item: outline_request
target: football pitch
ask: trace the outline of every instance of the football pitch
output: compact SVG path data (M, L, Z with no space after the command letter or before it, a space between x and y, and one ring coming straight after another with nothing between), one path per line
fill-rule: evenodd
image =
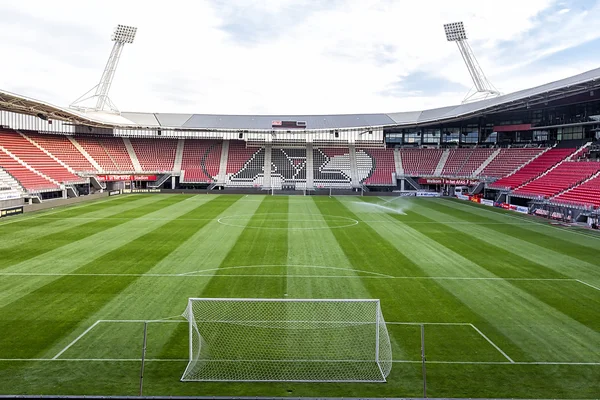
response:
M139 395L143 331L147 321L147 341L143 392L145 396L422 397L421 326L424 332L428 397L538 398L597 398L600 394L600 237L588 231L567 229L505 211L454 200L422 198L201 195L123 195L0 221L0 395L17 394ZM188 361L188 323L181 316L190 297L320 299L380 299L392 345L393 366L386 383L264 383L180 382Z

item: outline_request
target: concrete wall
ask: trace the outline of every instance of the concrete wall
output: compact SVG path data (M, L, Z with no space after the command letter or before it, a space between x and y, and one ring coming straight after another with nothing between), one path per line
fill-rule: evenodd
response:
M82 196L74 198L62 199L51 200L47 200L39 204L25 205L24 208L24 212L29 212L42 210L56 207L74 204L81 203L106 197L108 197L108 192L99 193L86 196Z
M18 198L20 199L14 199L4 200L0 201L0 209L3 209L12 207L16 207L20 206L24 204L24 199L22 198Z

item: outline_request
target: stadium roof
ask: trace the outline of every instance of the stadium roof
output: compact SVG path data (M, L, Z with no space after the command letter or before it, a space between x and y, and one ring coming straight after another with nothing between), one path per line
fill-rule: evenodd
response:
M56 106L0 90L0 110L17 112L71 122L75 124L103 127L138 128L170 128L190 130L201 129L227 129L272 130L272 121L279 120L305 121L307 129L340 129L390 126L407 127L448 122L485 114L511 110L546 103L600 88L600 67L571 77L536 87L476 102L427 110L406 112L369 114L325 115L228 115L204 114L182 114L123 112L119 115L102 112L81 112Z

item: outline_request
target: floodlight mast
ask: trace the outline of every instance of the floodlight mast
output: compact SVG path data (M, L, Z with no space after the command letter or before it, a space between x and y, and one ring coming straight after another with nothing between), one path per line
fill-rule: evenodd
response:
M108 95L118 64L119 60L125 44L130 44L134 41L137 29L136 27L128 26L119 24L115 29L110 39L115 42L109 58L101 78L99 84L94 87L72 103L69 107L82 111L107 111L115 113L119 113L118 109L110 99ZM86 103L91 106L85 106Z
M444 24L445 31L447 40L451 42L456 42L462 57L472 78L475 88L475 92L469 92L463 101L465 103L497 96L501 94L491 83L486 77L475 56L473 51L468 42L465 28L463 22Z

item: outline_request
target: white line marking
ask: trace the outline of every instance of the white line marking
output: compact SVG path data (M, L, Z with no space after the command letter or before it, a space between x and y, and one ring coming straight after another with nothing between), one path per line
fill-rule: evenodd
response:
M441 225L445 224L462 225L513 225L517 226L524 225L530 225L530 222L517 223L515 222L482 222L460 221L416 221L390 220L365 220L361 219L358 223L387 223L396 224L400 223L405 224L423 225L432 224ZM119 217L66 217L62 218L58 217L41 217L34 217L41 220L73 220L94 221L107 219L108 220L131 220L135 218ZM218 221L218 218L176 218L182 221ZM163 218L146 218L143 217L134 219L141 221L171 221L171 219ZM303 221L297 220L284 220L288 222L309 222L324 223L328 220L307 220ZM221 219L237 217L234 215L219 218ZM325 229L325 227L309 228L312 229ZM278 221L284 222L282 220L269 220L269 222ZM292 228L277 228L280 229L294 229ZM253 227L259 229L264 229L261 227ZM234 226L226 224L221 225ZM266 229L275 229L267 227ZM243 227L236 225L235 227ZM330 227L333 228L340 228L338 227ZM354 226L355 224L347 226Z
M450 201L455 204L465 205L473 207L476 209L483 210L496 215L501 215L518 220L527 222L527 224L518 224L521 225L533 224L545 227L551 227L557 229L561 231L579 235L594 239L600 239L600 236L593 234L588 234L564 228L554 225L550 223L552 221L545 222L539 221L535 219L528 219L509 214L508 212L504 213L493 211L482 205L476 206L475 203L470 202L466 202L460 203L451 199L443 199L446 201Z
M576 279L576 281L587 286L597 290L600 291L600 288L590 284L578 279Z
M96 204L103 203L121 198L127 197L128 195L120 196L111 197L104 199L96 200L92 200L83 204L71 205L57 205L58 210L50 212L46 212L47 209L45 210L34 211L26 213L24 217L21 217L14 220L11 220L1 223L0 226L2 226L18 222L25 221L33 219L39 219L45 216L54 214L69 210L77 209ZM70 217L66 217L64 218L52 218L58 220L64 220ZM33 213L36 215L26 215L29 213Z
M137 319L135 320L133 319L129 320L126 319L122 320L100 320L96 322L105 323L180 323L189 322L186 320L170 320L166 319L146 320Z
M78 276L101 277L105 276L116 277L195 277L280 277L323 278L359 278L382 279L419 280L434 280L499 281L548 281L579 282L585 284L584 282L573 278L527 278L477 277L425 276L393 276L367 271L349 269L347 270L363 273L371 274L374 276L366 275L298 275L276 274L203 274L195 272L179 273L147 273L143 274L125 273L48 273L26 272L0 272L0 276ZM224 270L230 268L219 268L215 269L201 270L203 272L217 270ZM326 267L320 267L344 270L344 268ZM315 266L309 266L314 268Z
M58 359L61 355L78 341L85 335L95 327L100 321L97 321L87 329L74 340L70 343L51 359Z
M394 322L386 321L386 325L435 325L456 326L467 326L471 325L470 323L452 322Z
M525 362L481 361L440 361L428 360L427 364L454 364L477 365L564 365L587 366L600 366L600 362L565 362L543 361ZM141 362L141 358L62 358L58 359L42 358L0 358L0 362L46 362L50 361L59 362ZM146 359L147 362L189 362L189 359ZM421 364L422 360L392 360L393 363L408 363Z
M98 320L97 323L142 323L146 322L151 323L187 323L187 320L176 320L160 319L152 320L130 319L114 320L106 319ZM471 323L455 322L416 322L386 321L386 325L437 325L460 326L471 326ZM271 320L267 321L243 321L246 322L274 322ZM361 324L371 324L371 322L358 322ZM320 322L318 321L305 321L308 322ZM342 323L348 323L348 321L342 321ZM335 321L323 321L326 322L337 322ZM227 322L233 322L228 320Z
M498 346L473 324L468 324L476 331L487 341L499 352L509 361L514 364L514 360L513 360Z
M393 276L385 274L370 271L358 270L350 268L331 267L327 266L305 265L261 265L239 266L207 269L189 272L180 274L180 275L185 276L196 274L201 274L207 272L217 271L222 270L241 269L252 268L287 267L297 267L312 268L321 269L344 270L354 272L360 272L374 275L389 278L393 278ZM286 274L281 275L276 276L289 276Z

